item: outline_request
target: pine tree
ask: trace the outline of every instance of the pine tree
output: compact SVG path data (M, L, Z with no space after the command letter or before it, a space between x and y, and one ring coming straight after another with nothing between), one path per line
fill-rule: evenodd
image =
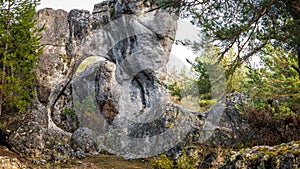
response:
M4 111L15 110L22 111L30 104L30 100L34 97L34 82L36 78L35 74L35 70L38 65L38 57L42 49L39 44L41 37L40 32L44 29L35 27L36 21L34 18L36 11L35 9L39 2L38 0L1 0L0 3L0 72L0 116Z
M297 62L297 55L293 53L286 51L268 44L264 50L263 49L264 55L260 64L261 68L255 68L248 66L247 78L242 82L240 88L244 90L251 99L253 103L254 108L258 110L265 109L271 106L274 110L272 111L278 115L290 113L300 114L299 108L300 94L300 78L297 71L293 67Z
M299 76L300 76L300 0L182 0L178 2L177 0L158 0L160 5L165 8L170 6L177 8L180 6L181 16L191 15L187 18L192 18L191 22L197 25L201 30L203 38L203 42L199 43L202 45L208 42L213 42L222 49L219 54L219 58L222 59L230 50L233 46L237 50L237 54L235 60L232 64L232 72L243 63L247 61L254 55L264 56L260 54L267 46L268 43L287 51L291 51L298 56L296 65L290 65L297 71Z

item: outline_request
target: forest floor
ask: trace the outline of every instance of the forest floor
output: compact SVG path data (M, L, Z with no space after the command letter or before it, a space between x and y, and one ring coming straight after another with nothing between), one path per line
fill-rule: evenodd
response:
M50 162L44 165L37 165L33 163L32 162L32 161L25 158L11 151L7 148L1 145L0 146L0 156L7 156L11 158L17 158L21 163L25 165L29 168L36 169L48 169L46 168L53 169L152 169L151 164L153 159L133 160L125 160L124 158L118 157L114 155L109 155L101 154L84 158L85 159L76 159L72 160L69 164L65 164Z

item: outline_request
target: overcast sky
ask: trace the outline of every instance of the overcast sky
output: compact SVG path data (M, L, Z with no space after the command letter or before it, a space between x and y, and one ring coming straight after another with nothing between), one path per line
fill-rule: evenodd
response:
M65 9L63 10L69 11L72 9L85 9L91 11L93 10L94 4L96 4L101 2L104 0L41 0L41 5L38 6L38 9L43 9L41 8L49 7L55 9Z

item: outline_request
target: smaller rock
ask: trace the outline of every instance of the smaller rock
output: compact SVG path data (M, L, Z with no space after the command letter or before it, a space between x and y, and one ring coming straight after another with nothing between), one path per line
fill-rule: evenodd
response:
M88 128L82 127L78 129L72 134L71 141L71 145L74 150L76 150L80 149L82 151L85 153L90 153L97 152L97 145L95 141L96 141L97 136L95 132ZM77 151L75 153L76 155Z
M79 149L77 149L74 154L75 157L79 159L85 158L86 156L83 150Z
M83 162L78 160L77 162L76 160L76 164L80 164L79 165L83 164Z
M36 158L32 160L32 163L39 165L45 165L46 164L46 160Z
M12 169L17 168L24 169L28 168L27 166L23 164L16 158L9 157L5 156L0 156L0 168L7 169Z

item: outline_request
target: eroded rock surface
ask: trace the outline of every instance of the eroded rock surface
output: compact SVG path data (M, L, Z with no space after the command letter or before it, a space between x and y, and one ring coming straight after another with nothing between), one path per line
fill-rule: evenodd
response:
M249 168L272 169L295 169L300 167L299 142L291 142L275 146L257 146L250 148L243 149L239 151L232 151L220 154L220 152L206 158L210 160L210 165L203 165L198 168L209 168L232 169L232 168L239 169Z
M95 5L93 12L82 10L72 10L68 13L62 10L44 9L37 12L38 26L45 25L44 38L40 41L45 47L43 53L40 57L40 66L38 70L37 93L37 99L28 111L8 122L3 129L7 138L6 142L17 152L36 159L40 159L65 161L72 157L83 157L87 153L103 150L130 158L138 158L150 156L165 152L183 140L193 127L194 122L202 119L197 112L192 112L168 101L166 91L159 81L164 79L166 74L166 68L177 25L177 16L161 9L157 9L157 5L152 1L118 1L110 0Z

